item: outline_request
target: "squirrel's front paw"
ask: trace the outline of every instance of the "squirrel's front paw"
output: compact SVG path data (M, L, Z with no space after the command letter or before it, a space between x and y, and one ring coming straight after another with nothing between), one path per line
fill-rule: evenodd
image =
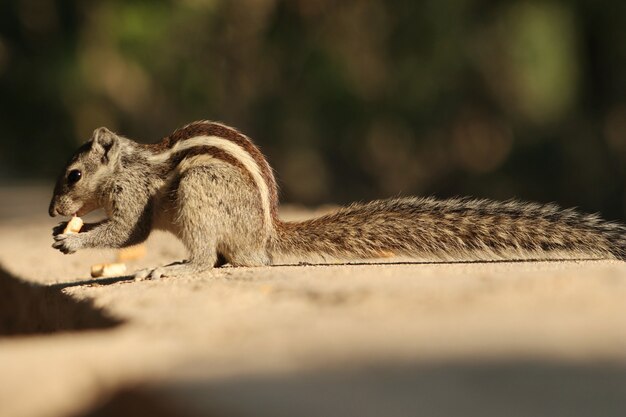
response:
M55 241L52 246L53 248L58 250L65 254L70 254L74 253L78 250L83 248L83 237L79 234L60 234L54 237Z

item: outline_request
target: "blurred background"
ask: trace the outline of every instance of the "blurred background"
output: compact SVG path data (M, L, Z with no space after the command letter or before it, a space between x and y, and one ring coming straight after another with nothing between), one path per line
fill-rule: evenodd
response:
M283 201L310 205L414 194L447 197L457 195L549 201L602 213L610 219L626 219L626 19L626 1L538 1L432 0L417 1L333 0L203 0L155 1L1 0L0 5L0 184L52 181L76 146L89 138L94 128L103 125L138 141L156 142L178 127L197 119L219 120L237 127L258 143L277 172Z

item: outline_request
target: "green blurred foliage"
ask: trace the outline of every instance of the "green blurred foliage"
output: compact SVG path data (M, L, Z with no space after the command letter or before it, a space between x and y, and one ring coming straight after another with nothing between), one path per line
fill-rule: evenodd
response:
M626 218L626 101L626 3L617 1L537 1L431 0L418 1L331 0L206 0L154 1L1 0L0 5L0 180L51 179L77 145L89 137L94 128L103 125L140 141L154 142L178 127L197 119L219 120L234 125L255 139L276 168L284 200L312 204L408 194L465 195L503 199L512 197L574 205L615 218Z

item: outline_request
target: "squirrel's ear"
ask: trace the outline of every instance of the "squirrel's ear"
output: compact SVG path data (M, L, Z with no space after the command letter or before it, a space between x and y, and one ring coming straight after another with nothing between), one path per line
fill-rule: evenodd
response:
M92 152L94 152L101 156L103 163L107 163L111 160L115 159L118 155L120 146L119 143L119 139L116 134L112 132L105 127L100 127L93 132L92 145Z

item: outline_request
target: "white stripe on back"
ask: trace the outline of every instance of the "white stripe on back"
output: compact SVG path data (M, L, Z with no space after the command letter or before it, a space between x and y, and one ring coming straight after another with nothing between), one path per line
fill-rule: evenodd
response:
M261 173L260 168L252 156L244 149L232 141L216 136L198 136L187 139L178 142L170 149L158 154L149 156L148 160L153 163L164 163L174 154L194 147L203 146L209 146L214 147L226 152L241 163L248 171L252 176L260 193L265 222L266 227L271 227L272 221L270 210L269 191L268 187Z

